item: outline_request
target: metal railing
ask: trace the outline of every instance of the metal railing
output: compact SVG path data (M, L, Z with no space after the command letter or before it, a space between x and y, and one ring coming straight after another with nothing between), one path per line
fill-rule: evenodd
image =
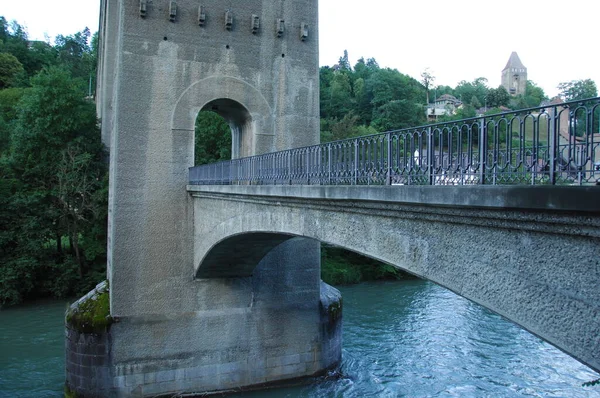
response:
M191 185L227 184L314 185L398 185L543 184L599 184L600 177L600 98L583 100L435 124L359 137L189 168L189 181Z

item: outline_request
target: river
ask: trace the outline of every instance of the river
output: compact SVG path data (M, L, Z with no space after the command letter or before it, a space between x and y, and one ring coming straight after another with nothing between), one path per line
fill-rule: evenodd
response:
M582 387L582 383L596 379L599 375L555 348L498 316L432 283L420 280L407 280L399 282L380 282L340 287L344 300L343 358L340 377L319 380L304 386L238 394L234 397L404 397L600 397L600 386ZM61 397L64 379L63 316L66 302L41 302L0 311L0 397Z

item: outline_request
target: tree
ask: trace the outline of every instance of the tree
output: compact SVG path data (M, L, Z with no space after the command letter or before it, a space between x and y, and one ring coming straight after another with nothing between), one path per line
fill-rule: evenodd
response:
M60 217L59 221L64 227L75 254L79 278L83 277L85 263L80 243L80 236L95 218L103 212L95 205L94 194L102 188L102 179L104 172L102 165L97 163L97 159L94 159L94 154L87 152L78 144L70 144L61 151L61 158L58 164L57 176L56 199Z
M426 92L426 105L430 104L429 103L429 91L430 87L433 83L435 81L435 77L430 73L429 68L426 68L421 74L421 82L425 88Z
M0 289L0 299L4 302L17 302L32 291L52 293L62 295L72 292L91 268L81 240L91 241L90 233L105 222L105 211L98 208L98 192L104 189L105 164L103 147L101 143L94 104L82 96L83 81L72 77L68 71L53 67L41 72L31 80L31 88L25 90L17 108L18 115L11 133L11 155L5 159L0 180L9 194L5 206L20 217L3 232L4 238L0 241L3 263L0 269L0 280L7 281L9 287ZM63 235L68 238L75 258L65 257L62 242ZM21 279L22 284L14 284L15 278ZM3 216L10 218L10 213Z
M375 109L376 114L374 117L373 126L379 131L385 131L394 130L418 126L425 122L425 114L422 105L416 102L405 100L393 100Z
M329 95L334 72L334 69L327 66L322 66L319 71L319 77L320 85L319 83L320 97L320 114L321 118L328 117L329 113Z
M17 58L10 54L6 53L0 53L0 90L10 87L16 82L20 74L24 73L24 68Z
M339 58L339 62L338 63L339 70L346 71L351 71L351 67L350 65L349 58L347 50L344 50L343 56Z
M559 92L559 96L566 101L571 101L587 99L596 97L598 94L596 85L594 81L590 79L586 79L584 80L575 80L568 82L563 82L558 85Z
M358 117L351 112L347 114L340 120L335 119L330 122L329 127L331 131L327 134L322 135L322 142L326 142L340 140L354 137L359 135L357 125Z
M195 135L195 165L199 165L217 162L218 161L231 159L232 137L231 130L229 126L222 117L214 112L208 111L200 112L196 120Z
M349 76L347 73L337 71L333 73L333 78L331 82L329 97L329 116L335 118L342 118L352 109L354 101L352 95L352 89Z
M524 100L527 107L536 107L540 105L542 101L547 100L547 97L543 89L535 84L532 80L527 80L526 85L526 89L525 96Z
M7 154L10 147L10 139L11 133L14 128L14 124L17 117L17 111L16 107L24 92L24 89L20 88L8 88L0 91L0 156Z
M486 101L488 107L494 107L507 106L510 100L510 96L508 92L504 86L500 86L495 89L489 89L487 95Z
M364 58L360 58L354 68L353 77L353 89L355 104L353 108L354 112L358 117L357 123L367 125L371 124L373 113L373 103L372 105L373 96L372 87L369 83L373 75L380 69L378 63L374 58L370 58L365 61Z
M90 86L95 88L94 80L96 75L97 53L95 46L97 46L97 33L90 41L90 30L86 28L82 31L69 36L58 35L55 40L56 43L55 48L57 52L58 61L67 69L71 72L72 76L82 79L88 83L86 86L86 92L91 91Z
M32 77L44 67L56 64L56 54L53 48L49 44L35 41L31 43L28 39L25 29L15 21L8 23L4 17L0 17L0 53L5 53L13 55L22 65L27 78Z
M462 81L458 83L458 84L454 91L454 95L462 101L463 103L470 104L474 95L480 103L485 103L485 98L488 94L487 79L482 77L480 77L471 82Z

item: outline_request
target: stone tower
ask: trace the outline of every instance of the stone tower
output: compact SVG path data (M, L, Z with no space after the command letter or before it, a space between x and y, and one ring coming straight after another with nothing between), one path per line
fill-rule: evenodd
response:
M278 246L264 257L251 275L231 275L227 278L199 278L195 273L202 259L195 258L195 241L202 241L202 236L195 236L194 219L203 220L187 191L188 168L194 165L194 124L200 110L211 110L220 114L231 126L234 158L316 144L319 139L318 0L101 0L98 94L97 100L104 142L110 150L108 253L107 273L110 291L110 314L115 321L104 340L80 337L75 332L68 340L67 386L84 396L146 396L223 390L313 375L339 363L341 356L340 336L328 337L340 328L323 327L323 297L330 301L333 290L320 282L320 246L317 241L295 238ZM91 372L76 358L87 358L87 352L102 358ZM207 212L220 212L217 203Z
M502 72L502 85L512 96L521 95L525 95L527 76L527 68L524 66L516 52L512 52L506 65Z

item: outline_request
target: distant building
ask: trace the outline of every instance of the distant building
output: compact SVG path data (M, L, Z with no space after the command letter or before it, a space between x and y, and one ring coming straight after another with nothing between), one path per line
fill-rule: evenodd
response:
M462 102L455 97L448 94L444 94L435 100L435 102L428 105L426 110L428 121L435 121L439 117L443 115L453 115L457 109L462 105Z
M527 68L524 66L516 52L512 52L510 57L505 67L502 72L502 81L501 85L505 87L508 92L513 96L520 95L525 95L527 76Z

